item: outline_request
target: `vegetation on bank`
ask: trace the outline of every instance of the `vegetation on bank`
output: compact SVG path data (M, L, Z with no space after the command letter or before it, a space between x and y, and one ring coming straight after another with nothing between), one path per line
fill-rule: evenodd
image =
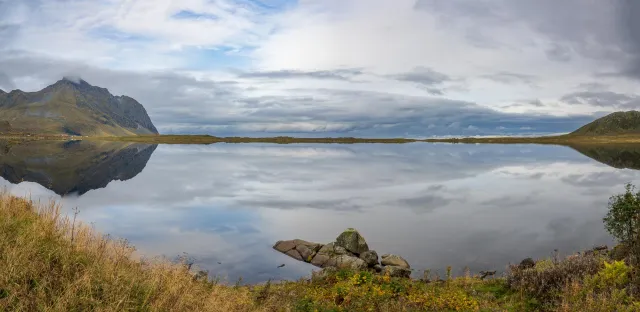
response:
M622 243L613 249L599 248L567 257L525 261L509 267L505 276L483 278L468 272L460 277L452 277L450 267L446 276L438 277L425 272L424 279L393 278L368 272L334 271L314 274L311 278L288 282L268 283L257 285L228 285L209 280L203 272L193 272L187 263L172 263L162 259L139 259L133 256L134 248L123 241L99 235L90 228L61 215L56 204L42 204L0 193L0 311L595 311L639 311L637 262L640 238L640 195L629 185L626 192L611 198L604 226Z
M621 111L619 112L615 112L603 117L597 119L581 127L573 132L572 135L585 135L589 136L602 135L633 134L640 134L640 112L636 111L627 111L625 112Z
M98 137L86 139L97 140L116 141L159 144L203 144L226 143L265 143L286 144L305 143L328 144L352 144L367 143L396 144L420 142L439 143L482 144L541 144L564 145L607 144L640 143L640 135L596 136L576 136L568 135L533 137L483 137L422 139L398 138L362 138L344 137L322 138L276 137L219 137L207 135L158 135L155 136Z

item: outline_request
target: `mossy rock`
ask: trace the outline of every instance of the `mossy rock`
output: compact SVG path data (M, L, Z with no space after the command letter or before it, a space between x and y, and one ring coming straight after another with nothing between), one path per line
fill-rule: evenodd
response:
M368 244L366 242L363 236L356 230L351 227L343 232L337 237L335 245L345 248L348 251L358 255L364 252L369 250Z

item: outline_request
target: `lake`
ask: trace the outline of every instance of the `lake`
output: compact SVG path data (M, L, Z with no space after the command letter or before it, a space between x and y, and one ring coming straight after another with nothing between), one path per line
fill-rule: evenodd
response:
M639 181L640 146L571 147L538 145L477 145L420 143L339 145L305 144L280 145L270 144L150 145L79 141L75 142L54 142L0 143L0 185L15 195L28 195L40 201L58 200L69 215L76 206L79 210L78 219L90 224L100 232L129 240L143 256L188 257L198 266L233 284L242 276L243 283L306 277L314 267L294 260L272 249L275 241L298 238L327 244L346 228L356 227L379 254L394 253L404 256L415 269L443 272L448 265L459 275L467 265L473 273L482 270L500 270L527 257L550 257L556 249L565 254L612 242L602 224L609 196L622 192L625 183Z

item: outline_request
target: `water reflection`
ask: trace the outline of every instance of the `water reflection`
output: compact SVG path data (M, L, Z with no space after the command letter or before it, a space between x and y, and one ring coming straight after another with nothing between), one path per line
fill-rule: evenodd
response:
M276 240L298 238L327 243L348 226L358 228L379 253L397 253L406 257L414 268L442 270L451 264L459 273L465 265L475 271L501 269L508 263L527 257L549 256L555 248L566 253L610 242L601 222L609 195L622 191L623 183L637 181L640 176L636 170L618 169L592 160L581 153L608 164L601 155L611 155L605 159L628 159L607 148L607 153L569 147L525 145L462 145L417 143L401 145L323 145L217 144L209 146L159 146L143 171L127 181L113 181L104 188L78 196L65 196L62 200L65 207L80 207L82 220L93 223L98 230L129 239L143 254L173 257L186 252L201 266L233 282L241 275L248 283L270 279L293 279L309 274L312 266L288 258L270 248ZM51 192L35 183L3 183L16 194L30 193L34 197L51 198ZM74 179L90 185L90 179ZM21 162L26 166L32 166L31 162Z
M580 145L572 146L575 150L597 161L615 168L624 169L633 169L637 170L640 169L640 145L633 145L614 144L610 145Z
M157 146L153 145L129 144L105 142L71 141L66 142L58 141L38 141L24 142L0 141L0 173L3 178L12 183L19 183L25 181L37 183L62 196L70 194L81 195L91 190L105 187L113 180L128 180L134 177L142 171Z

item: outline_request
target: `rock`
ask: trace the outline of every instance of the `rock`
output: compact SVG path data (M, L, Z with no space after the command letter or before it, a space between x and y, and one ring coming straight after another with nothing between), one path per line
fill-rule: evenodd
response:
M360 254L359 258L365 261L369 267L373 267L374 265L378 264L378 256L377 252L373 250L369 250L364 252Z
M312 260L315 253L310 247L301 244L296 246L295 250L298 251L304 262L309 262Z
M321 247L318 251L318 253L321 253L326 254L331 256L338 255L342 255L349 254L349 253L345 248L340 246L336 246L335 243L330 243Z
M299 252L297 250L293 249L294 250L290 250L287 252L285 254L297 260L302 261L303 261L303 259Z
M411 270L406 268L392 265L388 265L383 267L383 274L388 275L392 277L402 277L406 278L410 277L411 273Z
M334 267L340 269L363 270L367 268L365 261L359 258L347 255L339 255L331 258L325 263L325 267Z
M379 273L383 271L383 267L379 264L377 264L373 266L373 269L378 273Z
M296 246L305 246L311 249L312 250L318 249L323 246L322 245L322 244L310 242L304 240L298 239L294 239L293 242Z
M358 231L352 228L349 228L342 233L337 237L335 245L340 246L344 248L348 251L353 253L359 255L364 252L370 250L365 240Z
M527 258L523 260L522 260L520 264L518 266L519 269L527 269L535 267L535 261L531 258Z
M296 247L296 245L293 240L289 240L287 241L279 241L272 247L275 249L283 253L286 253Z
M395 266L400 267L406 269L410 269L410 266L408 262L403 258L399 256L391 254L386 254L381 256L382 259L381 264L384 266Z
M336 268L332 267L328 267L318 271L316 271L312 272L312 279L319 279L321 280L326 278L330 275L335 273L337 270Z
M313 265L319 267L324 268L326 263L330 260L331 256L328 255L323 253L317 253L310 262Z

